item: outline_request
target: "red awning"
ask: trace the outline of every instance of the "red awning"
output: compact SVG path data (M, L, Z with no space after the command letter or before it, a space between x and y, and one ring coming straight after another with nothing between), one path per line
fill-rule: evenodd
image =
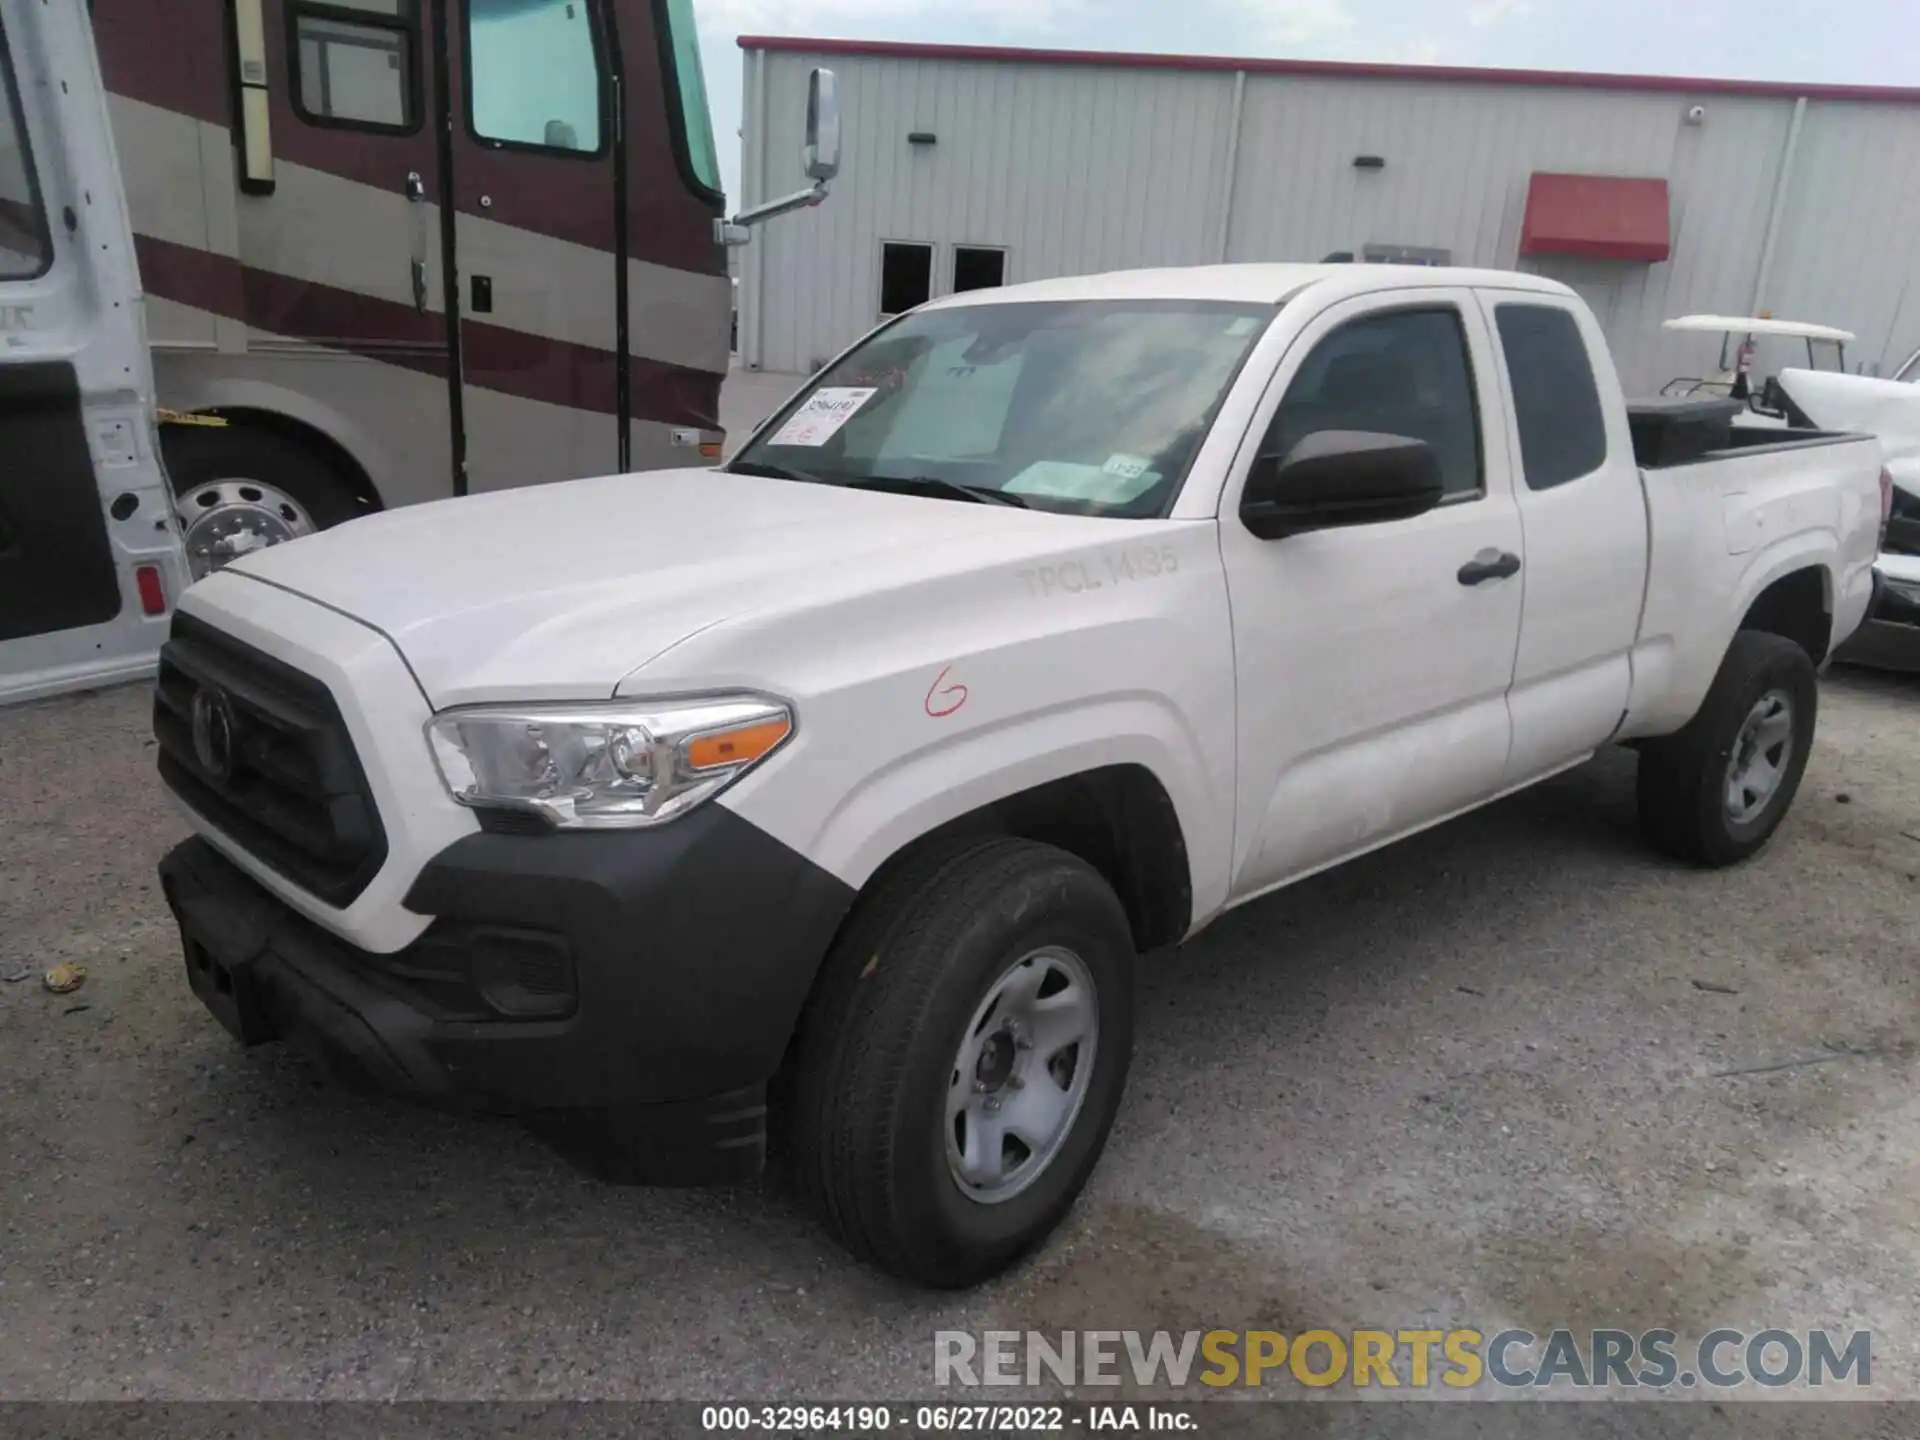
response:
M1668 260L1670 252L1668 185L1664 179L1535 172L1531 178L1520 245L1520 254L1556 253L1653 262Z

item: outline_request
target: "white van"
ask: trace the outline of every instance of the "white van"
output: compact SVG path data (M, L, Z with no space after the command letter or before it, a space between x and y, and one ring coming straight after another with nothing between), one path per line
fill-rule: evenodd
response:
M0 0L0 704L149 676L187 576L159 454L144 308L101 81L84 6Z

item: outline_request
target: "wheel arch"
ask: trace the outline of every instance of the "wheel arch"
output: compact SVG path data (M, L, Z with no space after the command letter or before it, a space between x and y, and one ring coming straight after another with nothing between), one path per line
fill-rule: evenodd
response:
M1825 661L1830 646L1833 624L1833 579L1831 571L1823 564L1804 564L1780 573L1766 583L1753 598L1734 630L1756 630L1790 639L1805 649L1816 668Z
M1194 889L1186 836L1170 794L1153 771L1141 763L1117 763L1084 770L1013 791L952 818L913 839L885 859L869 878L865 889L878 884L926 848L970 837L1022 838L1053 846L1086 861L1112 886L1128 916L1136 948L1144 953L1175 943L1187 934L1194 920Z
M1221 909L1231 865L1233 810L1231 752L1210 756L1194 728L1165 697L1123 693L990 725L913 752L873 771L852 789L832 795L824 815L814 808L825 797L802 745L778 774L749 778L733 801L746 817L766 826L861 894L885 865L931 838L978 829L1054 835L1098 868L1112 867L1117 889L1136 882L1148 864L1169 864L1180 902L1133 900L1128 912L1142 917L1143 949L1177 940ZM1110 838L1072 837L1054 809L1065 803L1095 806ZM1142 834L1132 841L1112 835L1114 825L1138 826Z
M336 471L361 502L373 509L384 509L404 498L391 495L393 467L383 448L364 427L326 402L288 387L257 379L196 377L192 383L171 385L165 398L169 408L226 419L230 424L270 432L309 449Z
M312 453L337 474L363 506L372 511L385 508L381 494L364 465L338 440L320 428L280 412L237 406L199 411L226 420L231 428L273 434Z
M1633 686L1627 716L1617 736L1622 739L1642 739L1680 729L1698 712L1738 633L1751 629L1781 635L1801 645L1819 668L1831 648L1836 587L1830 561L1838 541L1833 532L1809 532L1754 555L1718 609L1686 616L1681 634L1668 636L1665 643L1643 639L1635 653Z

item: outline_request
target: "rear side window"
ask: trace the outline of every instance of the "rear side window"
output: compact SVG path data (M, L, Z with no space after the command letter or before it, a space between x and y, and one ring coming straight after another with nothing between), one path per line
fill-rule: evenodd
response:
M45 212L40 200L32 159L4 32L0 32L0 280L28 280L43 274L52 262L52 250Z
M1368 431L1424 440L1437 454L1447 497L1474 495L1483 490L1479 422L1469 353L1459 313L1449 307L1382 313L1351 322L1322 339L1295 375L1270 427L1260 453L1285 455L1310 434L1330 430Z
M1496 307L1496 322L1512 386L1526 484L1535 491L1550 489L1595 472L1606 462L1607 446L1604 417L1585 342L1572 313L1554 306L1502 303Z
M490 144L590 155L602 152L602 72L599 43L588 0L467 0L467 49L470 122L475 137Z

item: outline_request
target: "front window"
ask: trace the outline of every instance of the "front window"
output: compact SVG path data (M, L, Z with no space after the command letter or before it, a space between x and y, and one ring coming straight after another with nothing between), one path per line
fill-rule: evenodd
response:
M513 146L592 155L601 152L601 68L598 43L587 0L468 0L467 48L471 125L477 138L501 146Z
M1445 307L1376 313L1345 324L1321 340L1301 364L1276 414L1259 453L1285 455L1310 435L1324 431L1367 431L1409 437L1426 442L1435 451L1448 499L1477 495L1483 491L1480 433L1471 358L1458 310Z
M32 159L4 32L0 30L0 280L30 280L44 273L52 262L52 248L44 209L40 201Z
M669 117L676 122L693 182L716 195L721 191L721 176L691 0L667 0L668 39L674 95L668 99L671 106L677 99L678 115Z
M740 472L1096 515L1149 516L1165 514L1244 359L1276 311L1273 306L1180 300L987 304L919 312L873 336L810 386L733 463Z

